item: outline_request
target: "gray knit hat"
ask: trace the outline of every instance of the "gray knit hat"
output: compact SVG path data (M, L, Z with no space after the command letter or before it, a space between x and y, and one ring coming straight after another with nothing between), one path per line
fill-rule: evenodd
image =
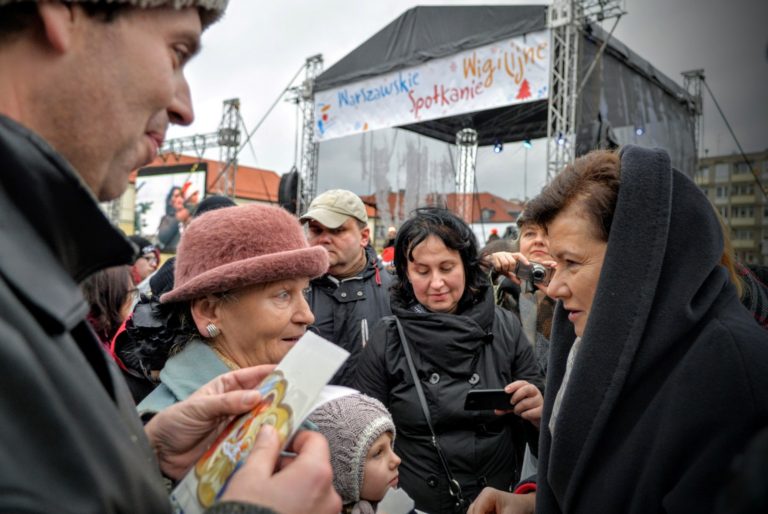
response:
M202 25L204 29L219 19L225 11L229 0L62 0L71 3L104 3L127 4L140 8L171 7L178 10L189 7L199 7ZM37 0L0 0L0 6L7 5L12 3L32 1L39 1Z
M394 440L395 428L391 415L381 402L368 396L358 393L335 399L321 405L309 416L309 420L316 424L319 430L329 441L334 486L344 504L360 501L360 492L363 481L365 460L369 450L378 437L387 432L391 432Z

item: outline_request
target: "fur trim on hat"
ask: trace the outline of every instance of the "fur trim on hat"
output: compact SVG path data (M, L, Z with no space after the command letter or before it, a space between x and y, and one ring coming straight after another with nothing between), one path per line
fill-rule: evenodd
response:
M163 303L189 300L202 297L208 294L225 292L257 284L287 279L306 277L312 279L325 273L328 268L328 256L326 250L320 247L310 247L301 226L295 218L282 208L257 204L219 209L208 212L194 219L185 230L177 250L174 279L174 289L160 297Z
M72 3L105 3L128 4L140 8L146 8L171 7L178 10L190 7L196 7L200 8L201 21L204 29L220 19L227 7L229 0L68 0ZM0 6L7 5L14 3L28 1L39 1L37 0L0 0Z
M382 402L360 393L341 397L323 404L310 414L309 419L328 440L330 449L334 486L344 505L360 501L360 493L364 478L364 468L368 452L375 441L386 432L392 432L394 442L395 428L391 415Z

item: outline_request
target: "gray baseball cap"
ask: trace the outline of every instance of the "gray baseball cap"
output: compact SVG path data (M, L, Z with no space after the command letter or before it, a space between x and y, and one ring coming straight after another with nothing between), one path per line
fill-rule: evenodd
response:
M328 228L333 229L337 228L343 224L350 218L354 218L364 223L368 223L368 218L365 206L359 196L347 190L337 189L333 189L325 192L315 198L311 203L306 213L301 216L300 220L303 224L313 219Z

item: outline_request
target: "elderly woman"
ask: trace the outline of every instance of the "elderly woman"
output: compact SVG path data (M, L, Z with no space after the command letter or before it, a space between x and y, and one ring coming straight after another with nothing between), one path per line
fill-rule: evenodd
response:
M539 390L540 375L528 342L521 333L520 323L511 313L495 306L492 290L480 265L476 240L471 230L460 218L443 209L427 208L418 210L399 230L395 246L395 264L398 281L392 293L392 316L383 318L375 327L359 363L357 381L359 389L383 402L392 413L398 432L396 451L401 456L400 485L415 501L417 509L434 514L465 511L467 505L456 505L458 485L463 498L471 501L486 484L505 489L517 481L526 438L535 440L542 396ZM469 411L464 409L465 397L471 389L506 388L512 395L514 414L496 415L493 410ZM404 345L407 341L418 382L414 381ZM417 385L421 385L430 422L426 419ZM432 428L441 451L433 445Z
M160 373L161 384L138 405L140 414L156 412L186 397L211 379L232 369L279 362L305 332L314 319L303 295L310 279L322 275L328 267L327 253L323 248L309 246L297 220L281 208L254 204L211 211L193 220L186 230L178 248L173 289L161 296L161 303L175 303L179 329L185 337L179 338L182 342Z
M552 333L552 349L542 424L537 493L516 496L486 489L469 512L532 512L534 500L537 513L586 512L666 513L711 512L734 457L742 451L751 434L768 421L768 336L744 309L721 261L724 240L716 215L704 194L689 178L672 168L666 152L629 146L617 154L600 150L578 159L557 176L527 207L532 218L547 228L556 269L547 293L558 299Z

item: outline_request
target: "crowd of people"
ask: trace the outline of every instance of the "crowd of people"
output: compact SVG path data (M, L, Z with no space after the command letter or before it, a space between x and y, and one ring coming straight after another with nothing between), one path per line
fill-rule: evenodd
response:
M191 124L194 115L183 67L199 48L203 31L223 15L227 0L87 1L0 0L0 154L6 169L0 176L0 333L2 448L0 512L172 512L168 488L183 478L232 419L261 402L257 387L308 330L348 350L350 357L330 382L346 392L318 406L285 449L271 425L262 425L249 455L240 463L207 513L299 514L374 513L389 490L399 487L415 501L416 512L484 514L614 512L765 512L768 435L768 289L758 276L736 261L718 214L692 180L672 167L665 151L628 146L618 151L595 150L571 162L524 208L516 241L496 237L481 249L465 220L441 207L417 208L399 228L391 227L380 258L374 249L367 207L355 193L335 188L316 197L299 218L276 206L239 205L221 196L201 197L191 184L171 189L156 241L126 236L110 224L96 203L121 196L131 170L151 162L169 124ZM470 406L470 392L502 399L491 406ZM160 251L173 248L177 255L162 264Z

